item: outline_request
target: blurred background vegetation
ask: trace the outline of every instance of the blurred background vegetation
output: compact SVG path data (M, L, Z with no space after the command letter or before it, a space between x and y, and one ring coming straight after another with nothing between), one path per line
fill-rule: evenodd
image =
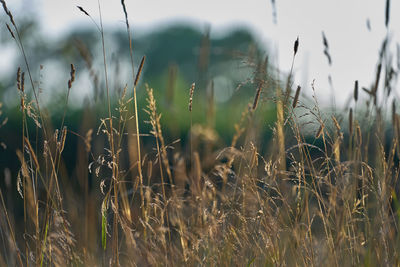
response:
M148 116L143 110L146 106L146 86L153 88L159 111L162 115L163 134L170 143L178 141L179 146L186 147L191 119L188 110L189 90L192 83L196 83L193 106L192 119L196 133L204 138L212 137L211 143L220 148L228 146L235 131L234 125L240 120L242 113L253 100L258 85L261 79L269 79L261 96L260 115L254 123L261 126L258 134L265 151L272 135L271 128L277 116L273 97L268 97L268 90L274 90L278 82L270 79L279 72L267 63L268 52L257 42L257 38L247 28L238 28L218 35L212 34L212 29L207 26L202 29L187 23L166 25L154 31L138 31L133 35L134 59L136 67L144 54L147 58L138 91L139 120L143 145L151 147L153 139L145 136L150 133L150 126L147 122ZM100 119L106 117L106 106L103 61L100 35L95 25L70 31L67 35L56 38L48 38L44 32L40 30L34 16L26 16L19 22L21 35L32 72L34 83L39 90L39 99L42 109L51 122L50 128L59 128L64 113L70 67L71 62L76 66L76 80L72 87L66 114L65 123L72 134L68 135L63 155L66 171L70 177L75 177L79 150L80 136L84 136L89 129L93 129L95 135L100 124ZM20 167L15 151L21 148L22 133L20 104L16 83L17 68L25 66L24 60L6 27L1 27L1 45L10 50L10 62L0 81L0 102L3 102L3 118L7 117L7 122L0 130L0 142L5 145L0 151L0 170L3 176L5 171L15 178ZM123 28L105 28L106 50L112 101L116 109L120 97L126 86L132 83L131 67L129 61L129 50L126 32ZM41 137L33 118L28 117L29 131L33 139ZM28 99L35 99L26 81ZM127 86L127 93L130 97L133 89ZM203 133L212 133L208 137ZM4 187L4 178L0 183ZM13 195L18 193L12 189Z

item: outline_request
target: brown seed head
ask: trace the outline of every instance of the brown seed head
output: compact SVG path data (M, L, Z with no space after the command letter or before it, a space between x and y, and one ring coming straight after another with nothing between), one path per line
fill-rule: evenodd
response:
M299 44L299 38L298 36L294 44L294 54L295 56L298 50Z
M357 103L358 97L358 80L356 80L354 86L354 99Z
M361 146L362 142L362 136L361 129L359 125L358 124L356 130L357 134L357 138L358 146Z
M261 82L257 89L255 97L252 108L253 112L257 107L257 106L260 96L262 88L262 84Z
M75 69L74 64L71 64L70 79L72 84L74 82L75 78L75 74L76 70Z
M385 18L385 25L387 29L389 21L390 15L390 0L387 0L386 3Z
M4 0L0 0L0 1L2 4L3 8L5 12L9 17L12 24L15 26L15 24L12 14L9 9L8 9L5 1Z
M195 83L192 83L190 90L189 103L189 109L190 113L192 111L192 107L193 97L195 87Z
M17 82L17 89L20 90L21 90L21 69L22 68L18 67L17 74L17 80L16 78Z
M64 149L65 144L67 133L67 128L68 127L64 126L62 132L60 144L60 154Z
M78 9L86 15L90 17L89 13L84 10L81 6L77 6Z
M298 85L294 98L293 103L292 105L293 109L297 106L298 101L301 89L300 85L299 87Z

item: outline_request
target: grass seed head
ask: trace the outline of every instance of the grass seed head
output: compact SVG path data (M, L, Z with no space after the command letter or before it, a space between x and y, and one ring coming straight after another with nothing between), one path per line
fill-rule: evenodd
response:
M298 85L294 98L293 103L292 105L293 109L297 106L298 101L301 89L300 85L299 87Z
M21 92L24 92L24 88L25 76L25 72L22 72L21 77L21 84L20 88Z
M65 145L65 144L67 133L67 128L68 127L64 126L62 131L61 138L59 145L60 154L64 149Z
M322 32L323 43L324 47L324 53L328 60L328 64L331 65L332 63L331 55L330 55L329 51L329 47L327 39L324 32Z
M361 129L359 125L358 124L356 129L357 137L358 146L361 146L362 142L362 134Z
M26 137L24 137L24 142L26 146L26 150L29 155L30 155L33 162L36 168L36 170L39 170L40 168L36 154L32 147L28 138Z
M253 112L257 107L259 100L262 89L262 83L260 83L257 89L253 104L252 108Z
M195 87L195 83L192 83L190 90L189 101L189 110L191 113L192 109L193 97Z
M296 55L298 50L299 44L299 38L298 36L294 44L294 55Z
M388 27L390 16L390 0L387 0L386 2L385 17L385 25L387 29Z
M334 115L332 115L332 119L337 130L339 133L341 130L341 129L340 125Z
M70 68L71 66L70 77L71 83L75 81L75 73L76 71L73 63L72 65L71 63Z
M3 8L5 12L8 16L9 17L11 22L14 27L16 26L13 16L9 9L7 7L5 0L0 0L0 1L2 4Z
M81 6L77 6L78 9L86 15L90 17L89 13L82 8Z
M357 103L358 99L358 86L359 88L358 84L358 80L356 80L354 86L354 99Z
M18 67L17 74L17 80L16 78L17 84L17 88L20 92L21 90L21 69L22 68Z

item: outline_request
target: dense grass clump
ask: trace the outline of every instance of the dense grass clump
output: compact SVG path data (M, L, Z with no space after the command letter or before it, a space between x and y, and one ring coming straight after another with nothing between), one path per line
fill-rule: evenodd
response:
M38 86L34 81L16 21L4 0L0 0L10 22L7 28L22 54L26 64L18 69L16 83L20 98L20 148L16 152L20 168L15 177L5 170L5 186L0 192L1 266L198 266L355 266L395 266L400 264L400 206L399 195L400 117L396 111L396 98L391 86L400 69L392 67L386 38L381 50L375 80L370 88L362 88L368 97L362 99L357 80L348 108L333 113L322 110L315 95L315 85L311 83L312 99L307 98L303 88L294 84L291 70L286 82L281 82L268 63L268 57L260 57L250 62L254 72L249 79L254 89L254 98L245 99L244 108L238 104L234 109L242 109L228 144L224 144L215 124L218 113L225 113L214 102L214 83L207 80L206 102L199 98L197 83L188 84L185 99L187 110L176 115L176 120L183 118L190 120L190 127L183 141L170 133L165 137L163 118L159 111L155 88L139 82L146 63L144 56L136 69L130 26L125 1L121 1L127 29L127 46L130 56L132 82L119 91L112 88L109 82L107 52L102 21L96 22L82 6L77 8L95 24L101 41L103 82L105 110L87 104L83 112L80 129L68 129L68 98L78 72L72 63L66 87L66 99L60 126L55 125L52 117L40 103ZM199 62L203 62L202 71L206 70L209 53L206 39L202 45ZM146 91L146 106L138 106L138 87ZM76 164L72 166L63 156L66 149L73 150ZM199 108L206 115L206 121L197 121L191 114ZM264 125L265 112L270 112L276 119L272 125ZM292 70L301 43L298 37L294 43ZM327 40L323 33L324 52L331 63ZM0 127L7 123L0 109ZM18 198L10 193L16 183ZM271 129L270 138L266 138L265 127ZM385 105L389 100L393 103L389 111ZM169 72L172 80L175 73L173 69ZM139 128L143 120L147 127ZM382 75L386 83L379 83Z

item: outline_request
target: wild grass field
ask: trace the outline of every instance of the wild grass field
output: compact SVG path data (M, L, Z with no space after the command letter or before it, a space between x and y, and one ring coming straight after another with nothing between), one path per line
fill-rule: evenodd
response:
M120 1L126 27L125 48L129 56L129 77L121 78L122 88L115 87L106 38L102 20L97 21L82 7L77 7L92 23L101 45L96 67L82 44L77 45L95 86L103 95L98 102L85 101L78 116L78 126L71 130L69 123L72 118L69 98L71 90L79 90L75 81L80 72L72 61L67 80L59 82L65 96L56 113L41 101L41 91L35 76L39 67L29 64L31 56L26 50L26 42L19 27L19 18L9 10L5 0L0 0L8 21L5 27L21 54L24 63L15 72L15 89L19 94L18 108L0 106L0 134L7 132L9 136L0 139L3 150L9 152L1 160L10 164L1 170L4 180L0 184L0 266L400 266L400 214L399 185L400 119L396 108L398 96L395 85L400 68L400 58L389 49L389 36L383 39L375 74L368 89L355 80L351 100L342 110L323 107L318 102L315 82L304 89L294 83L292 70L283 80L278 70L269 63L268 56L250 49L240 57L251 72L243 82L251 96L242 95L239 101L230 100L224 105L215 102L216 84L206 75L210 53L207 34L199 45L198 80L176 82L176 67L168 69L166 93L143 80L146 65L158 64L141 55L138 62L125 2ZM292 66L296 64L296 55L301 52L301 38L293 37ZM328 42L324 36L325 53L330 61ZM20 131L12 136L7 127ZM386 12L386 27L390 20Z

